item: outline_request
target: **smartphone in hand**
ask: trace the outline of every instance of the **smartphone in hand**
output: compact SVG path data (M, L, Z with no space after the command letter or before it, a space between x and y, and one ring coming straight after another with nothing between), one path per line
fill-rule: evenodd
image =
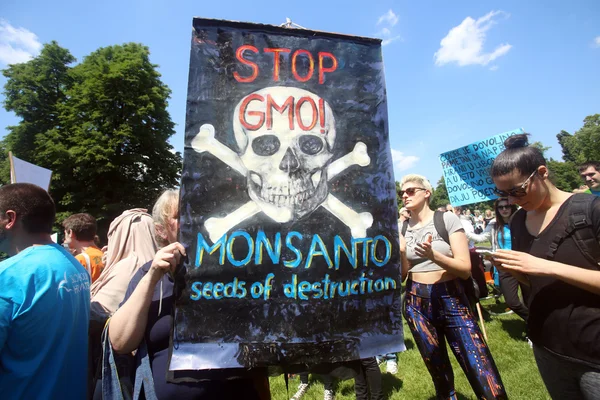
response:
M484 256L493 257L495 253L494 251L487 249L476 249L476 252Z

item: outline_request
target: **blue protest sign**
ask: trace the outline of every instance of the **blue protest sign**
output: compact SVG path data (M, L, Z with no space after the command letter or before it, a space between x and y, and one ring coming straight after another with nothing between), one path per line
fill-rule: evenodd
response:
M493 191L494 185L489 172L492 163L496 156L504 150L504 141L512 135L524 133L524 129L520 128L493 136L487 139L475 142L463 147L444 153L439 156L442 166L446 185L450 202L453 206L457 206L491 200L497 198Z

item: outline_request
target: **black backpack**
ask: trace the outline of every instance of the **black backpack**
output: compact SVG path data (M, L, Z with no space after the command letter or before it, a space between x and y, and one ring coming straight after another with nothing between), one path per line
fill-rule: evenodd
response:
M588 260L597 265L600 265L600 245L597 240L595 233L592 217L593 205L596 196L588 194L574 194L570 203L567 227L564 232L556 235L548 249L546 256L548 260L553 260L556 252L565 239L572 236L579 250ZM514 216L510 224L511 232L514 232L513 226L517 229L525 229L525 224L526 214L525 210L519 210Z
M477 303L481 297L484 297L488 295L488 291L485 279L481 258L477 253L470 252L471 264L471 276L466 279L458 279L462 284L471 306ZM444 222L444 212L439 211L435 211L433 220L435 229L444 241L449 244L449 235ZM405 220L401 229L401 233L404 237L408 227L408 220Z

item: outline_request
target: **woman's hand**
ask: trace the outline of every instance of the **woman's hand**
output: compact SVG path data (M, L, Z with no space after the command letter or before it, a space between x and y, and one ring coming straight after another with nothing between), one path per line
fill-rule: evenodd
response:
M185 248L178 242L174 242L160 249L156 254L150 268L149 273L153 278L156 281L160 280L164 274L175 270L181 259L181 257L185 255Z
M529 275L540 276L549 276L554 274L554 268L556 264L554 262L533 256L527 253L517 251L500 249L493 255L493 262L499 269L511 272L517 272Z
M417 243L415 247L415 253L420 257L426 258L432 261L435 261L434 250L433 252L432 243L432 235L428 235L425 241L421 243Z

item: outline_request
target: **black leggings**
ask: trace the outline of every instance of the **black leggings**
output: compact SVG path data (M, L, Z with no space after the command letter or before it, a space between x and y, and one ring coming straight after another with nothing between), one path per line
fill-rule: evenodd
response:
M361 360L361 369L359 375L356 376L355 381L355 386L356 400L369 400L368 392L370 388L370 400L383 400L382 383L382 379L381 372L375 357L364 359Z

